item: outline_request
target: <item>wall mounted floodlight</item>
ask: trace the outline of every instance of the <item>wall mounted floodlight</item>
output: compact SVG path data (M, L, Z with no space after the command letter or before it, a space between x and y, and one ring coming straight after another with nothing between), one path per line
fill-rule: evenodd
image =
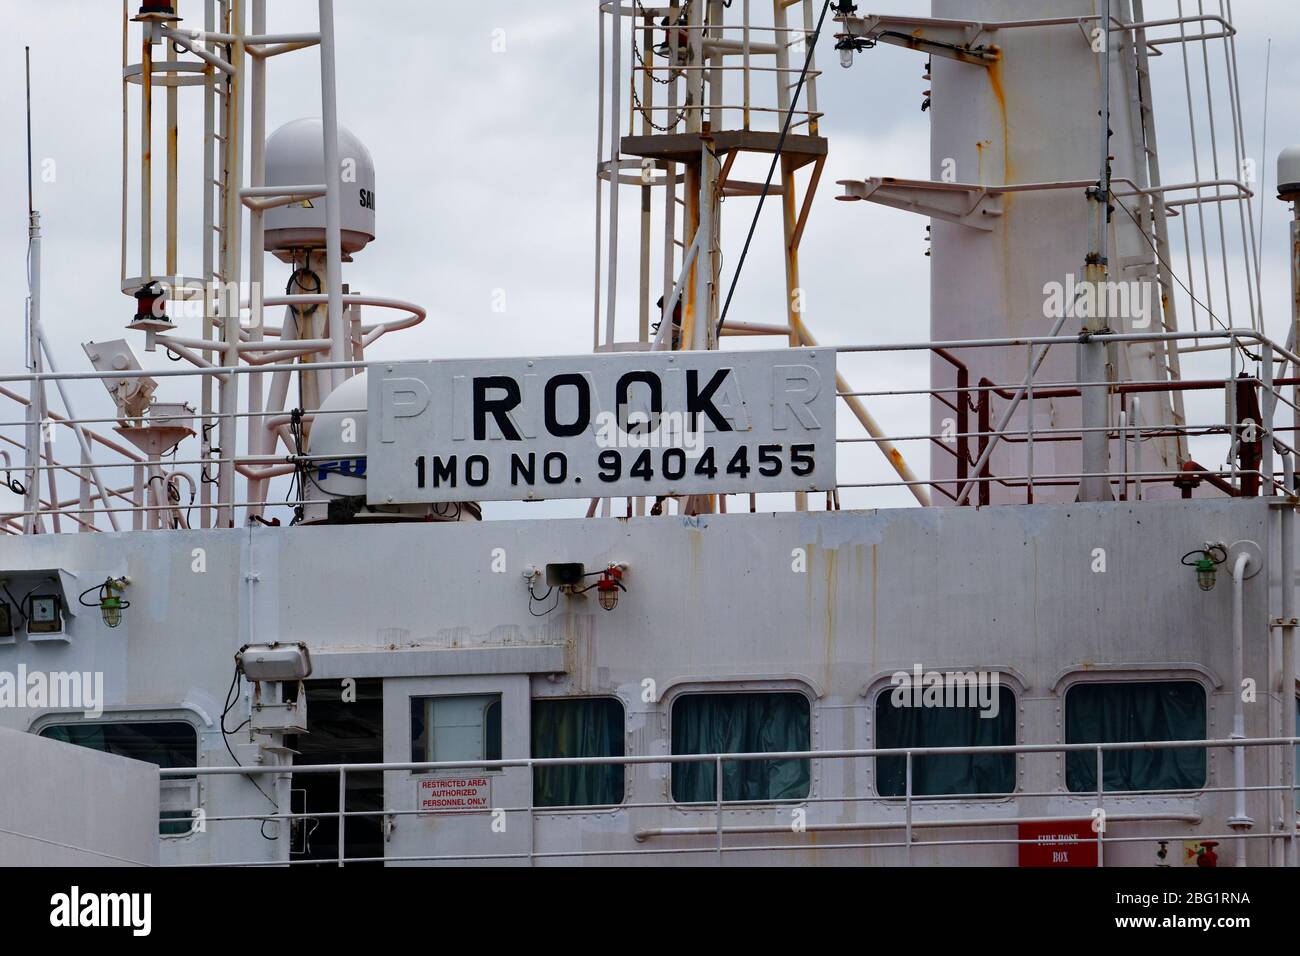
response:
M312 668L308 646L304 643L282 643L244 645L236 655L237 666L248 680L256 682L270 681L277 682L300 681L310 676Z
M130 602L123 600L121 596L126 587L131 583L128 577L116 578L109 577L103 584L88 589L79 596L79 603L84 607L99 607L104 624L110 628L118 628L122 619L122 611L130 607ZM94 600L87 600L87 595L97 591Z
M106 373L101 382L113 399L118 408L120 416L133 419L143 417L148 410L158 387L157 379L147 376L132 376L113 378L113 373L142 371L141 363L126 340L121 339L101 343L89 342L82 345L95 371Z
M305 643L252 644L243 646L235 656L238 671L254 685L254 696L250 709L249 726L252 733L267 734L278 741L284 734L299 734L308 732L307 706L308 702L304 681L313 672L309 651ZM285 701L285 684L297 683L297 693L293 700Z
M1181 558L1181 564L1194 568L1198 585L1202 591L1212 591L1216 585L1217 567L1225 562L1227 558L1227 551L1222 545L1214 544L1207 544L1204 548L1191 550Z
M613 610L618 604L620 592L626 591L626 586L622 582L624 566L620 565L609 565L602 574L596 585L600 604L607 611Z

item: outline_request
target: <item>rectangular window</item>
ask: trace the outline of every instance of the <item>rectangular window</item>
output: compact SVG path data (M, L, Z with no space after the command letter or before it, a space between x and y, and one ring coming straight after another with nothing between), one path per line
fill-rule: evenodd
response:
M1131 742L1205 739L1207 726L1205 689L1198 683L1187 681L1119 683L1103 682L1078 683L1068 689L1065 699L1066 743ZM1171 749L1107 751L1103 758L1105 791L1115 791L1198 789L1206 785L1206 757L1204 749L1181 748ZM1066 783L1071 792L1096 792L1096 753L1074 752L1066 754Z
M881 691L876 700L875 749L898 749L933 747L1012 746L1016 744L1016 698L1010 688L998 686L998 708L995 715L985 717L980 707L932 706L903 706L896 703L890 690ZM1014 754L963 754L956 755L912 757L912 795L917 796L982 795L1011 794L1015 789L1016 758ZM906 757L876 757L876 788L881 797L906 797Z
M534 699L531 716L531 753L534 758L620 757L625 755L624 707L616 698L563 699ZM588 766L543 766L534 768L534 806L541 807L582 806L609 806L621 804L624 798L624 765L609 764Z
M411 720L412 762L444 762L502 759L501 694L411 698Z
M799 693L724 693L683 695L673 703L671 715L672 747L673 755L810 751L810 705L808 699ZM722 764L722 797L727 801L801 800L810 793L810 765L807 759L728 761ZM672 764L672 799L680 803L716 801L715 764L710 762Z
M196 767L198 752L198 736L194 727L185 721L123 721L112 723L81 722L47 727L40 731L40 736L101 752L154 764L163 769ZM160 834L166 836L185 835L191 831L194 809L198 804L197 781L195 777L165 779L161 783Z

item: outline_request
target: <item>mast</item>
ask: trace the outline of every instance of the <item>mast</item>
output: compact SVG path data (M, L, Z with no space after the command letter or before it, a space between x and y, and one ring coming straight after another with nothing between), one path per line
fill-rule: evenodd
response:
M726 4L719 0L678 0L652 8L636 0L630 4L601 3L601 41L613 44L608 57L602 59L599 118L598 196L608 192L608 219L598 221L597 249L605 248L607 274L602 284L598 257L593 334L598 352L718 350L722 336L772 337L791 347L816 347L800 277L800 248L829 150L819 128L817 45L830 32L831 12L853 7L821 0L773 0L770 14L750 0ZM780 197L784 302L770 304L779 321L758 321L726 311L763 210ZM930 505L929 493L841 375L836 387L875 445L921 505ZM640 245L634 256L620 256L620 246L636 233L620 229L621 190L637 189L641 216ZM748 231L743 252L724 279L723 234L735 224ZM748 158L761 159L764 181L744 180ZM709 510L726 504L706 498L681 503L688 509ZM639 264L638 283L619 283L620 270L632 271L628 263ZM654 253L662 254L662 294L652 274ZM663 196L664 215L652 221L655 191ZM796 493L796 508L807 510L807 493ZM741 223L734 223L727 210L739 210Z
M28 277L29 293L25 332L26 338L26 365L29 372L38 375L42 370L39 340L41 249L40 216L34 206L32 143L30 47L25 48L28 215ZM24 531L29 534L37 532L42 526L39 516L40 502L39 483L42 439L41 428L45 419L43 382L33 377L29 387L29 401L26 413L24 495Z
M1095 35L1099 44L1101 92L1099 141L1100 147L1098 184L1087 192L1090 209L1090 238L1084 273L1085 288L1092 289L1092 302L1082 318L1082 332L1078 354L1078 377L1082 394L1081 433L1082 463L1079 496L1080 501L1108 501L1113 499L1109 478L1109 414L1108 375L1105 344L1094 341L1091 336L1111 333L1107 316L1108 240L1111 191L1110 132L1111 57L1111 0L1102 0L1103 18Z

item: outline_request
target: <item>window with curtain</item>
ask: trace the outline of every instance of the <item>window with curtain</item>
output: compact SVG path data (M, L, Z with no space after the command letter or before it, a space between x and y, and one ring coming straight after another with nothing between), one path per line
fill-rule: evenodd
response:
M501 760L502 749L501 694L411 698L411 722L412 762L426 762L484 760Z
M682 695L674 701L671 713L672 754L746 753L810 751L810 702L799 693L722 693ZM722 765L722 794L724 801L798 800L808 797L810 790L810 765L807 759L726 761ZM715 763L673 763L671 773L671 793L675 802L714 802L716 798Z
M1011 689L1000 685L997 716L983 717L978 707L896 706L889 689L882 691L876 698L875 749L898 749L928 747L1009 746L1016 744L1016 699ZM1015 791L1016 756L1012 754L999 755L976 755L914 756L912 767L912 792L914 796L1009 794ZM882 796L906 797L906 757L876 757L877 792Z
M154 764L165 769L196 767L198 752L197 730L186 721L120 721L116 722L82 722L49 726L40 731L40 736L101 752ZM189 834L193 824L193 811L198 797L195 777L162 780L163 806L160 812L160 835L175 836Z
M572 699L534 699L531 714L531 753L534 758L620 757L625 755L624 710L622 702L615 698L594 698ZM586 766L534 766L534 806L539 807L582 806L608 806L621 804L624 798L624 765L609 764Z
M1207 726L1205 690L1199 683L1188 681L1157 681L1149 682L1085 682L1070 686L1065 698L1065 734L1067 743L1129 742L1205 739ZM1206 785L1206 755L1203 749L1183 748L1105 752L1103 760L1105 791L1198 789ZM1066 787L1073 792L1096 792L1096 753L1078 752L1066 754Z

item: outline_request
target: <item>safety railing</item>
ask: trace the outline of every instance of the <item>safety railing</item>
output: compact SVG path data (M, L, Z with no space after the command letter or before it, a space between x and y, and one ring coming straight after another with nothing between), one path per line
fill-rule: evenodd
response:
M264 831L266 824L336 819L338 852L333 859L230 860L206 865L262 867L360 863L446 863L620 860L669 854L709 859L718 866L752 853L793 854L810 850L901 850L905 865L912 865L916 850L989 848L1040 843L1040 839L982 833L1027 824L1089 823L1098 866L1105 865L1107 848L1139 843L1155 845L1194 840L1204 845L1231 844L1237 865L1246 865L1249 841L1273 841L1272 863L1297 867L1297 795L1295 763L1299 737L1161 741L661 755L284 766L175 768L160 770L163 780L243 775L253 779L307 775L337 775L338 810L236 814L202 812L203 825L246 823ZM713 800L705 802L629 801L617 804L537 807L531 795L536 768L612 766L674 766L693 763L714 765ZM849 761L876 758L905 760L904 792L900 795L858 792L813 795L789 800L741 801L724 798L724 766L751 761ZM529 801L515 805L427 810L392 807L370 810L347 810L348 775L400 772L414 774L472 770L478 773L527 769ZM1064 757L1070 754L1089 755L1097 787L1084 791L1017 791L1007 794L916 794L913 771L919 759L958 756ZM1108 790L1105 786L1106 755L1139 751L1228 749L1236 753L1259 748L1283 748L1279 781L1250 784L1244 775L1225 786L1210 786L1207 760L1206 785L1187 789ZM467 834L482 836L482 852L427 853L358 857L346 855L347 822L363 817L387 821L411 816L488 817L478 831L440 829L462 842ZM601 823L601 835L617 834L622 844L590 847L581 821L572 823L570 847L538 847L532 826L527 849L498 852L492 837L503 830L491 826L494 819L574 812L619 814L625 818L622 831ZM787 825L728 823L727 814L758 806L802 809L806 816ZM640 826L638 816L660 817L667 808L711 814L708 826ZM824 835L883 833L898 833L896 839L827 843ZM1241 813L1247 799L1270 798L1263 826ZM1222 827L1205 815L1225 810L1226 802L1209 808L1202 800L1213 795L1234 795L1236 808L1226 810ZM823 805L839 812L835 823L809 822L808 809ZM935 830L981 831L969 837L920 838L917 834ZM1072 799L1067 812L1036 812L1025 804L1057 805ZM1160 809L1144 809L1133 798L1162 798ZM781 842L745 843L741 839L781 834ZM972 801L990 800L983 813L972 812ZM1111 823L1142 832L1110 833ZM655 840L674 839L673 848L655 847ZM440 836L425 832L424 841L435 845ZM946 813L956 803L964 813ZM860 819L842 820L852 810ZM865 805L871 816L856 812Z
M1211 333L1129 333L1092 336L1053 336L840 347L836 349L842 371L855 356L897 363L901 355L932 359L930 388L879 388L841 392L841 397L870 403L877 413L885 403L900 410L888 417L925 421L922 427L885 436L867 425L867 435L841 435L840 493L919 487L934 493L936 503L977 505L1071 499L1083 480L1094 476L1109 480L1114 500L1207 495L1238 497L1290 495L1300 382L1294 353L1249 330ZM1047 353L1074 352L1086 343L1114 349L1222 340L1221 351L1199 355L1186 369L1196 377L1097 381L1047 377L1039 367ZM876 445L885 455L876 463L877 481L845 481L844 450ZM929 460L930 479L887 472L883 458L895 450L913 465ZM1083 426L1083 399L1089 393L1104 395L1106 425ZM1107 436L1110 453L1100 463L1083 460L1081 445L1090 432ZM1023 353L1023 378L1005 377ZM892 377L879 363L867 373L871 378ZM1004 377L996 382L983 371L995 367ZM852 377L864 378L856 365Z
M1295 435L1300 419L1300 358L1260 334L1243 330L1217 333L1130 333L1093 336L1088 342L1119 350L1222 338L1228 348L1195 356L1200 366L1181 379L1092 382L1047 377L1035 359L1084 347L1078 336L841 346L835 349L842 373L878 387L855 391L841 382L839 396L864 428L840 427L836 487L824 495L727 495L655 503L611 502L602 514L657 514L702 507L718 511L867 508L923 502L971 505L1071 500L1080 482L1095 475L1109 480L1114 500L1202 496L1291 496ZM312 455L304 438L317 410L193 412L154 407L143 420L101 416L75 419L50 411L40 423L28 419L33 383L67 389L150 377L160 385L182 378L191 388L220 375L227 380L267 374L261 367L0 375L0 528L4 533L176 529L295 523L314 501L303 472L338 456ZM143 426L178 426L175 444L152 456L127 441L129 430ZM223 423L227 434L266 432L262 443L240 442L241 447L277 448L263 455L216 447ZM1098 468L1084 462L1081 445L1086 434L1101 431L1109 438L1109 455ZM1086 393L1105 392L1106 425L1084 428L1080 409ZM362 370L376 363L320 362L311 371ZM222 469L234 472L230 499L212 494ZM26 448L38 445L39 462L24 461ZM1022 352L1026 377L1010 377ZM361 407L330 412L364 414Z
M748 2L721 10L722 21L710 20L715 12L704 2L647 4L634 0L631 6L602 2L601 13L617 21L610 30L611 54L618 78L612 96L623 96L630 106L626 133L671 133L696 132L706 123L714 130L779 130L790 110L789 97L804 70L809 46L816 32L816 4L808 1L777 5L771 21L761 22L753 16ZM821 114L817 108L816 80L822 72L808 62L805 79L809 90L805 104L796 105L790 124L793 132L815 135ZM754 84L772 89L771 98L759 98ZM823 32L829 35L832 25L828 21ZM602 63L605 28L602 21Z

